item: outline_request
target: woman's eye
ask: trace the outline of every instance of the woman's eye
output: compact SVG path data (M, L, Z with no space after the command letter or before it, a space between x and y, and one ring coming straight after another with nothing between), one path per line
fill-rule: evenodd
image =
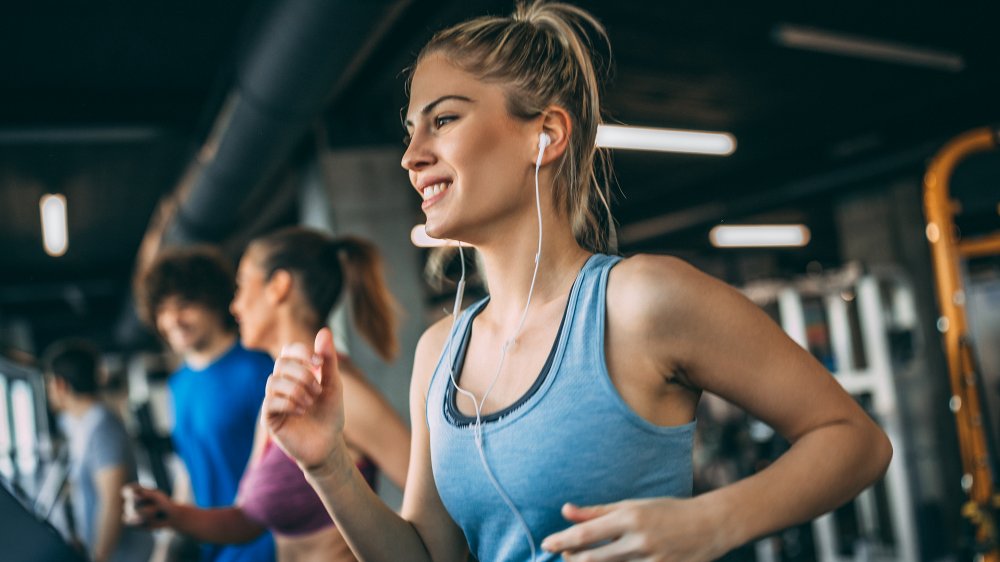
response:
M412 135L408 133L403 136L402 141L404 145L405 146L409 146L411 142L412 136Z
M434 121L435 127L438 128L442 127L447 124L457 119L457 116L453 115L443 115L435 118Z

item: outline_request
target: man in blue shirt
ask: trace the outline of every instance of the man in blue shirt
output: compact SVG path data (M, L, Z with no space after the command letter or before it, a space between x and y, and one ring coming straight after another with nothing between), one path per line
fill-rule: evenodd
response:
M185 486L176 486L175 499L188 502L192 492L195 505L203 508L231 506L235 501L238 486L251 452L254 431L268 378L274 364L266 354L246 350L238 341L235 321L228 309L236 286L232 269L218 251L206 246L167 250L146 271L137 289L143 315L173 351L181 356L183 364L168 381L174 413L173 443L188 472L191 490L186 494ZM270 562L275 559L273 537L267 535L247 545L202 545L202 560L208 562Z

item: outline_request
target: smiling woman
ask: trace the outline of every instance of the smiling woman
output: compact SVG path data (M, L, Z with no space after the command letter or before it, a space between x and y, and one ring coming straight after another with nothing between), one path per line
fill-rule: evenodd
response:
M602 25L587 12L568 4L537 2L520 6L511 18L485 17L437 33L419 55L412 77L406 125L410 141L401 162L423 200L427 235L472 244L481 255L491 296L427 329L417 348L411 385L411 459L402 512L397 516L376 500L353 465L344 437L343 381L327 330L318 333L312 354L301 346L283 351L274 375L283 381L283 395L266 397L263 416L274 439L299 462L357 556L367 560L466 560L470 551L478 560L712 560L757 536L806 520L845 502L881 475L892 453L886 436L815 360L742 295L675 258L648 255L616 257L601 156L595 145L601 106L593 46L606 41ZM691 455L695 413L702 391L717 393L772 426L794 444L771 468L729 486L692 498ZM319 358L321 385L311 374Z

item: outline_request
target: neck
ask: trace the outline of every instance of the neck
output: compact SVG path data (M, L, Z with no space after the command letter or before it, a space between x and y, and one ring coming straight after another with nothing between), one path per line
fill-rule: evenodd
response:
M300 343L306 346L307 350L312 350L317 330L311 328L300 322L293 321L291 318L286 318L279 321L274 332L274 336L267 346L267 350L271 357L277 359L281 352L282 348L286 345L294 343Z
M504 230L512 234L499 237L488 244L476 247L482 256L491 299L490 304L491 314L500 325L516 329L527 302L535 268L535 256L538 247L536 215L532 214L529 223L520 228ZM557 219L549 212L543 221L543 241L540 261L527 315L532 316L532 311L544 308L546 304L566 296L581 267L590 254L577 244L567 220Z
M75 395L66 398L65 405L65 412L76 418L82 418L90 408L97 403L96 398L88 395Z
M207 366L223 355L227 351L236 343L236 337L235 333L220 331L221 332L210 340L204 349L190 351L184 355L185 362L191 367L195 369L201 369Z

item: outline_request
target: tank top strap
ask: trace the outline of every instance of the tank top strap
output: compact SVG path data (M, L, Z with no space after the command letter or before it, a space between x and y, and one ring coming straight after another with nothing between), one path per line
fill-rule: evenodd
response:
M621 256L594 254L581 270L577 288L571 296L572 301L567 310L567 325L574 327L569 334L568 348L578 351L582 349L602 349L604 344L603 340L606 311L606 288L610 270L622 260Z

